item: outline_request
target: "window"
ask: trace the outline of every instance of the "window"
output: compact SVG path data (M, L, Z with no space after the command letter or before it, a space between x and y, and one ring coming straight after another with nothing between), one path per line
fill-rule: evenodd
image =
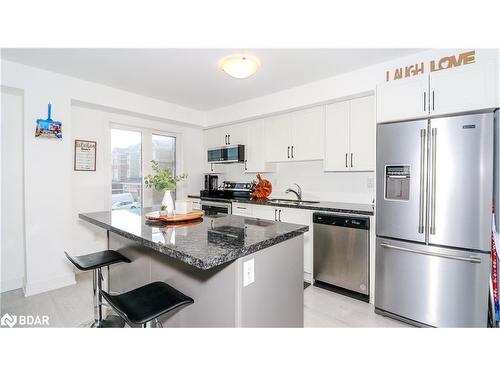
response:
M112 209L126 209L142 207L142 132L117 129L111 129L111 145L112 167Z
M170 169L173 176L175 176L176 172L176 138L172 136L167 136L155 134L152 134L152 160L157 161L162 168ZM160 205L162 201L164 194L154 191L152 193L152 205ZM175 199L175 191L173 195L173 199Z
M131 128L125 125L112 123L110 131L111 135L112 193L112 201L111 205L113 210L157 206L161 205L164 194L157 192L152 189L145 189L143 176L151 172L151 160L157 161L162 168L170 169L172 174L176 175L176 152L177 140L175 136L144 128ZM175 191L173 196L175 200Z

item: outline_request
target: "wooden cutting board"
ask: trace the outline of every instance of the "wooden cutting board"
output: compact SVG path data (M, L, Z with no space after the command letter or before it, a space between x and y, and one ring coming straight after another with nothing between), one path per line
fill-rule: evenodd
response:
M171 222L171 223L195 220L202 218L204 214L204 210L195 210L186 214L176 214L172 216L160 216L158 211L149 213L145 215L145 219L153 221Z

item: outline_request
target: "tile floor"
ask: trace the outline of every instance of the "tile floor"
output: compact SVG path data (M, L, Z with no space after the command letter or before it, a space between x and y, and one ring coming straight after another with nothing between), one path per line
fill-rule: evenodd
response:
M0 305L1 315L8 313L18 315L49 315L51 327L77 327L91 320L93 315L92 308L92 286L91 273L77 275L77 284L56 290L25 298L21 289L0 294ZM411 327L401 322L375 314L373 305L309 285L304 292L304 327Z

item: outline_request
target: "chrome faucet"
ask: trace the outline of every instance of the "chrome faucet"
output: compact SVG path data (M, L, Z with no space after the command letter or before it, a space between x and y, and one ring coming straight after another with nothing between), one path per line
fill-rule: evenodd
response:
M296 183L293 185L296 185L298 189L297 190L297 191L293 189L289 188L285 191L286 194L290 193L294 193L297 197L297 198L300 202L302 199L302 192L301 187L297 184Z

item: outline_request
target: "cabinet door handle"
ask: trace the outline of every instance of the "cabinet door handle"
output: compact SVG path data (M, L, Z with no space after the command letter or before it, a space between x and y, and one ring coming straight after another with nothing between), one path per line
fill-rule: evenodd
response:
M351 153L350 156L350 163L352 169L353 167L353 153Z
M423 104L424 112L426 112L426 93L424 90L424 97Z
M294 146L291 146L291 158L294 158Z
M280 223L281 221L281 211L283 210L280 209L278 214L279 216L278 215L279 218Z
M277 221L277 209L275 209L275 221Z
M348 153L346 153L345 156L345 167L348 168Z
M288 146L287 149L287 158L290 158L290 146Z
M230 145L230 134L226 137L228 137L228 145Z
M211 162L210 167L212 173L213 171L213 165Z
M242 207L236 206L237 209L242 209L243 210L248 208L246 207Z
M225 145L229 144L227 142L227 135L225 135Z
M245 160L245 170L247 170L247 160Z
M435 94L433 89L432 94L432 109L434 112L435 108Z

